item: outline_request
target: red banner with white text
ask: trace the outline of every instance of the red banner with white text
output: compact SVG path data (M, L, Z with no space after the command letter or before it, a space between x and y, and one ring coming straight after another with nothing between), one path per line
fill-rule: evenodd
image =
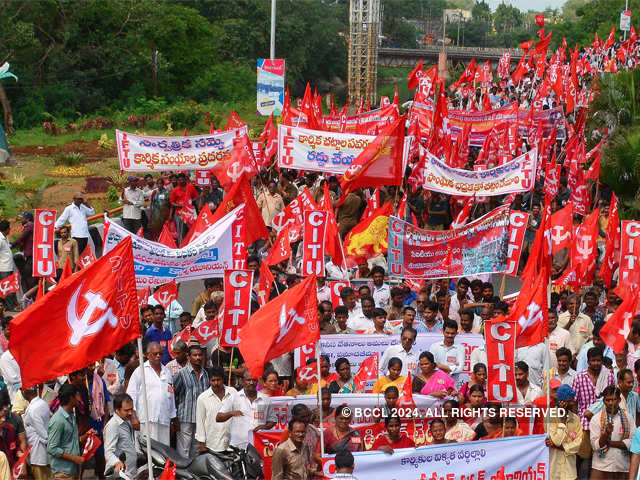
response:
M253 271L241 270L226 270L224 276L224 309L222 325L222 334L220 338L220 345L228 347L233 347L239 344L238 332L247 322L251 313L250 305L253 280Z
M56 274L56 267L54 251L54 226L56 215L56 210L49 210L37 209L34 211L33 246L33 268L32 273L33 277L47 277Z

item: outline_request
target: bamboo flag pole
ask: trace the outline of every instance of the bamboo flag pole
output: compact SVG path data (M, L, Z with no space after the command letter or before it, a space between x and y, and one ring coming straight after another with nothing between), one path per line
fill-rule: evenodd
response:
M138 337L137 341L139 360L141 372L141 378L143 397L143 402L145 410L146 420L145 425L146 445L148 476L148 480L153 480L153 467L151 449L151 440L149 416L149 403L146 383L142 341L142 337Z
M320 443L321 453L321 457L324 457L325 452L324 449L324 441L323 418L322 395L321 380L322 382L321 371L321 363L320 353L319 342L316 342L316 355L317 377L318 375L317 384L318 385L317 392L317 396L319 416Z

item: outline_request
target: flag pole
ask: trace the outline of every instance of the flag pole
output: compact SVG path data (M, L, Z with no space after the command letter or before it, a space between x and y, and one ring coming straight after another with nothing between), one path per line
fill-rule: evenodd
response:
M324 457L325 453L324 448L323 418L322 399L322 395L321 380L322 382L321 371L319 342L317 340L315 350L316 348L316 363L318 380L317 381L318 388L317 389L317 396L319 416L320 445L321 449L321 457Z
M143 394L143 398L146 418L145 427L146 443L146 447L148 470L148 480L153 480L153 467L151 449L151 442L149 418L149 405L145 374L143 351L142 337L138 337L137 342L138 352L141 371L141 378Z
M235 346L232 346L231 351L230 357L229 370L228 385L231 386L232 372L233 358L234 356Z

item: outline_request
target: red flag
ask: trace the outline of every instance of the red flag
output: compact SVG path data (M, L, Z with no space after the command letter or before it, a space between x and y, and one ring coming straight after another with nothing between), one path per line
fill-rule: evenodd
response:
M576 230L574 238L572 253L572 266L576 268L576 279L579 284L584 285L591 285L593 278L598 251L597 247L598 229L598 219L600 207L598 207L584 219L582 224Z
M241 204L245 203L244 216L247 224L251 227L246 230L246 240L247 244L251 244L261 238L268 238L269 233L264 223L260 209L258 207L245 173L243 173L239 179L226 194L222 202L216 210L211 220L212 225Z
M236 128L241 128L246 126L246 124L239 116L235 111L236 110L232 110L229 115L227 123L225 127L225 130L230 130Z
M408 75L408 88L411 90L415 89L419 84L419 80L423 73L422 71L423 65L422 59L420 59L419 62L413 70Z
M290 228L287 224L279 233L263 263L268 266L275 265L291 257L292 252L290 242Z
M493 367L488 369L487 388L487 397L489 401L517 403L517 394L514 371L515 355L516 322L506 319L502 315L485 323L485 339L487 355L487 364Z
M605 44L605 49L609 49L613 44L615 39L615 27L612 27L612 28L608 36L607 40Z
M93 252L89 243L87 243L86 247L80 255L76 263L79 268L84 268L95 262L96 258Z
M545 21L545 19L544 14L539 14L535 15L535 21L540 27L544 27Z
M370 217L375 210L380 207L380 192L379 187L375 189L374 194L370 196L367 200L367 204L364 212L361 218L366 218Z
M262 167L265 168L269 165L272 157L277 153L278 143L278 138L277 129L273 121L273 114L271 114L268 121L264 131L260 138L260 140L264 142L264 151L262 159ZM263 134L265 137L263 140Z
M396 210L396 216L404 220L406 217L407 197L407 193L404 193L402 197L398 203Z
M112 250L88 267L62 282L44 297L12 320L12 329L9 347L20 368L23 389L79 369L111 353L140 335L131 237L127 237ZM46 328L42 327L42 318L47 318Z
M192 241L196 239L210 227L215 223L214 217L207 202L200 212L198 216L182 242L181 247L185 246ZM170 248L177 248L177 247L169 230L166 223L165 224L158 239L158 242Z
M622 353L627 342L627 338L630 332L633 320L640 307L640 293L636 287L630 291L612 315L606 322L600 331L600 337L607 345L613 349L616 354Z
M514 84L518 84L522 78L528 71L528 67L526 64L526 54L521 57L521 58L516 68L512 74L511 73L511 78Z
M143 236L144 238L144 230L142 226L138 229L138 230L135 235L142 238ZM188 214L185 219L185 215L184 217L183 214L182 209L179 213L189 224L188 219Z
M621 234L620 222L618 212L616 195L613 191L610 204L608 223L605 245L605 253L602 264L600 274L607 289L611 288L613 272L618 268L620 256Z
M476 68L475 59L472 58L463 73L460 77L453 85L454 89L462 85L473 81L476 73Z
M408 372L407 377L404 383L400 392L400 395L397 401L397 405L412 408L416 408L415 402L413 398L412 385L412 377L410 372Z
M268 303L252 316L249 321L239 332L239 349L251 374L255 377L261 376L266 362L305 344L318 341L320 337L319 333L316 284L316 277L312 275Z
M399 93L398 88L396 85L394 88L394 92L393 105L395 105L399 112L399 106L400 108L399 101Z
M176 480L176 465L169 457L166 461L163 472L162 473L158 480ZM234 113L236 112L231 112Z
M22 456L17 460L13 467L11 472L12 480L18 480L22 476L26 474L25 468L26 462L29 457L30 452L33 446L29 445Z
M336 221L332 202L328 188L328 182L324 182L323 189L323 197L320 203L319 208L327 213L327 224L325 236L325 252L331 257L334 264L339 265L343 264L344 260L338 226Z
M378 378L379 366L379 353L375 353L367 358L360 364L358 371L354 377L354 383L356 388L356 392L365 392L366 386L368 380L374 380Z
M176 333L169 342L168 346L168 350L171 357L175 358L174 350L176 345L178 341L182 341L189 345L191 338L191 332L192 330L190 324L182 330Z
M525 55L526 55L533 45L534 41L532 40L528 40L530 41L527 41L520 43L519 47L523 50Z
M272 274L266 261L262 261L260 265L257 298L258 296L258 301L261 307L265 305L269 300L271 290L274 279Z
M565 248L570 248L572 243L573 221L573 205L567 202L567 205L563 208L551 215L551 228L552 254L554 254Z
M314 363L298 368L297 377L298 381L308 383L318 383L317 365Z
M67 257L65 261L65 264L61 273L60 277L58 281L61 282L72 275L73 273L71 263L69 257Z
M86 461L92 458L96 452L100 447L102 443L100 439L96 433L94 429L90 429L87 433L87 437L84 446L82 456Z
M217 317L214 319L200 323L197 327L192 329L191 333L198 341L200 345L205 345L215 337L219 337L219 321Z
M160 234L158 238L157 242L162 244L168 247L174 249L178 249L172 234L170 232L167 224L168 220L163 225ZM190 230L182 244L185 245L189 242L192 235L192 231L197 227L200 217L199 215L194 226ZM203 210L208 209L208 203Z
M459 228L465 225L469 221L471 210L475 202L475 194L465 199L465 203L462 210L459 212L454 221L451 225L451 229Z
M509 315L508 319L516 322L516 347L519 348L525 346L535 345L542 342L548 335L548 312L547 289L549 278L549 274L547 269L543 268L532 281L524 281L515 304Z
M341 201L342 203L350 192L362 187L383 185L401 185L403 176L402 159L406 116L404 114L392 123L384 127L381 133L362 151L345 172L344 176L340 180L340 185L343 191Z
M595 159L587 171L584 176L585 180L587 179L598 180L600 175L601 161L601 155L599 151L595 155Z
M152 296L165 310L168 308L172 301L176 300L178 297L178 292L176 283L173 281L163 285L156 290Z
M248 135L243 135L233 139L233 148L231 154L226 156L211 169L218 179L222 187L226 189L238 181L245 171L250 177L258 173L258 169L251 144Z
M192 203L190 199L186 199L182 206L178 212L179 215L184 221L187 225L191 225L196 221L197 215L195 208ZM143 237L143 233L141 228L141 231L136 234L140 237Z
M552 161L548 163L545 169L544 189L545 197L552 199L557 195L559 188L560 178L562 165L557 163L555 149L553 153Z
M147 305L148 303L149 291L149 287L145 287L147 288L140 289L136 291L137 293L137 303L139 307L140 308Z
M4 279L0 280L0 298L6 298L6 296L12 293L16 293L20 291L20 278L18 270L17 270L9 276Z

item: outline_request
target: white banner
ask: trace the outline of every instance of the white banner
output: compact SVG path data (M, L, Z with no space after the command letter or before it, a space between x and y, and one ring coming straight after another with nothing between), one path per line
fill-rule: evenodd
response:
M372 480L390 480L394 479L413 480L435 479L448 480L495 480L499 478L507 480L523 479L532 480L545 480L549 478L549 450L545 444L546 434L522 437L513 437L471 442L424 446L414 449L397 449L390 455L384 452L376 451L354 453L355 461L354 476L361 479ZM334 458L324 458L323 463L324 478L334 478L335 468Z
M245 125L244 127L216 133L190 136L166 137L144 136L116 130L116 139L121 171L137 171L141 172L183 170L209 169L213 167L232 151L234 138L247 134L248 130Z
M377 137L373 135L360 135L352 133L343 133L323 131L289 126L278 125L278 167L283 168L316 171L338 175L342 175L363 150ZM403 152L403 168L405 168L410 144L412 137L405 137Z
M350 363L352 374L355 375L361 363L367 358L375 353L382 355L389 346L400 344L400 335L368 334L335 334L331 335L321 335L320 346L320 353L328 356L332 365L339 358L343 357L348 359ZM471 374L470 363L470 354L477 347L484 345L484 337L479 334L457 334L455 344L461 344L465 346L465 364L463 372ZM443 340L443 333L419 333L414 348L417 352L428 351L431 344Z
M494 196L531 190L534 186L537 160L537 147L528 152L500 166L488 170L472 171L450 167L429 152L424 152L426 156L423 188L451 195L464 196Z
M354 393L350 394L332 394L331 406L336 407L343 404L348 404L353 414L353 425L364 425L378 422L379 418L374 417L373 413L380 413L371 409L378 407L383 407L385 403L384 394L377 394ZM286 396L269 397L278 420L274 429L281 430L287 429L288 423L291 418L290 409L296 404L302 403L313 409L317 408L317 395ZM413 398L419 413L419 418L425 418L432 415L443 402L443 400L427 395L414 394Z
M145 239L133 234L114 222L108 222L105 226L104 255L112 249L123 239L127 236L132 237L136 283L138 289L158 286L174 280L178 282L190 280L224 276L225 269L230 269L232 264L232 225L240 209L245 207L243 203L211 226L193 241L182 248L174 249L169 248L162 244Z

